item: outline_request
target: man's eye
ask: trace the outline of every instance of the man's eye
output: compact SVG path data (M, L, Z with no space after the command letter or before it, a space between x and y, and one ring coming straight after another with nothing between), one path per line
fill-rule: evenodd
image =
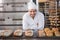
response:
M37 12L35 11L29 11L32 12Z
M32 12L31 10L30 12Z

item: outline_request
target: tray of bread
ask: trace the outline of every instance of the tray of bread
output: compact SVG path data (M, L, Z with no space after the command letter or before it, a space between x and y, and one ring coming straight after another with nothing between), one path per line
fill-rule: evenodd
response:
M4 37L2 38L6 37L10 38L9 37L11 38L13 37L17 38L15 37L24 38L30 37L33 38L46 37L60 37L60 29L58 28L47 28L49 27L45 28L42 30L37 29L39 30L29 29L23 31L23 29L19 29L13 30L15 31L8 29L10 30L0 30L0 38Z

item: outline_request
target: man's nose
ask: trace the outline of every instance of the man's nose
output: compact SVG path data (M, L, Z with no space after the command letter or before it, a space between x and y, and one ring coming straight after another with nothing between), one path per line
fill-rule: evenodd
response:
M33 10L32 13L33 14L34 14Z

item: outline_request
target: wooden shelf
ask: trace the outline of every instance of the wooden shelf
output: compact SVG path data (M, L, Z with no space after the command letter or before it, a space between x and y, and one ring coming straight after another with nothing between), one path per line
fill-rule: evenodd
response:
M49 0L38 0L38 2L43 3L43 2L47 2Z

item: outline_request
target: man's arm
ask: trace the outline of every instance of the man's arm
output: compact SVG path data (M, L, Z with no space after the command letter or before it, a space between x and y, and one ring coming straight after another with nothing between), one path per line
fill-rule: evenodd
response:
M24 16L23 18L23 22L22 20L23 28L23 30L27 29L28 25L27 20Z
M39 24L38 29L43 30L44 28L44 15L42 15L39 19L39 23L38 26Z

